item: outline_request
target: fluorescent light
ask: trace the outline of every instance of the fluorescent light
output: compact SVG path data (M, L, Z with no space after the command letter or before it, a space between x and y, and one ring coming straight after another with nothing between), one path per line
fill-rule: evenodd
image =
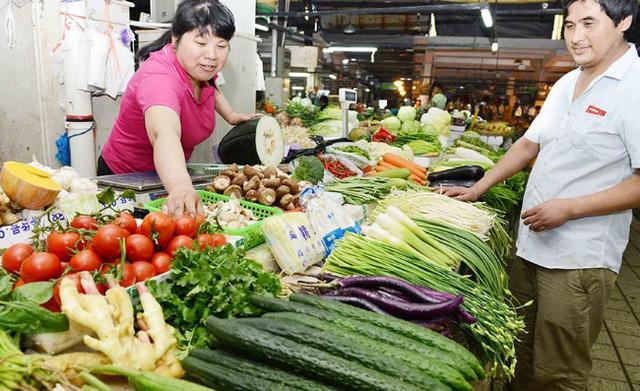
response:
M370 89L369 88L365 88L365 92L370 92Z
M495 53L496 52L498 51L499 46L497 41L494 41L491 45L491 51Z
M346 58L342 60L342 64L345 65L347 65L349 63L349 59L347 58Z
M292 77L307 77L311 76L311 74L307 72L289 72L289 76Z
M491 12L488 6L487 4L487 6L482 8L481 11L481 16L483 23L486 28L490 28L493 26L493 22Z
M563 15L555 15L554 18L554 26L551 39L554 40L559 40L562 38L563 20Z
M269 31L269 28L266 26L259 24L256 23L255 26L255 30L265 31Z
M375 47L353 46L345 47L347 46L336 46L323 49L323 53L346 52L371 52L371 62L374 62L374 56L378 49Z
M435 17L434 13L431 13L430 18L430 26L429 31L427 35L430 37L435 37L437 36L436 25Z
M304 87L298 86L294 86L290 88L293 90L304 90Z
M333 74L330 74L329 77L331 80L336 80L337 78L337 76Z

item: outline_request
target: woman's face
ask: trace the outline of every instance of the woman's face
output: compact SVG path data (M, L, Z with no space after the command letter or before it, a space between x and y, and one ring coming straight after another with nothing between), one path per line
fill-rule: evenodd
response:
M186 32L178 42L175 37L172 40L177 59L190 78L194 86L212 79L224 66L227 60L229 51L229 42L212 34L202 35L197 29Z

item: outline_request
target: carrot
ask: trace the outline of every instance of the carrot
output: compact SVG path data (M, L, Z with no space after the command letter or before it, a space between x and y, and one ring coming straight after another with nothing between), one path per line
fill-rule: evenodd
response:
M412 173L416 174L416 176L421 177L425 177L427 169L399 156L389 153L385 153L383 157L384 161L391 164L402 168L406 168L410 169Z
M412 173L410 176L410 179L419 184L423 186L426 186L426 182L424 178L419 177Z
M412 166L407 165L403 165L397 166L394 164L393 165L394 167L399 168L406 168L410 170L411 172L412 173L416 175L417 177L426 178L426 174L418 170Z
M370 171L364 172L364 176L367 177L372 177L376 176L376 174L377 170L373 171Z
M382 169L391 169L402 168L386 162L385 161L381 161L377 164L376 169L376 171L380 171Z

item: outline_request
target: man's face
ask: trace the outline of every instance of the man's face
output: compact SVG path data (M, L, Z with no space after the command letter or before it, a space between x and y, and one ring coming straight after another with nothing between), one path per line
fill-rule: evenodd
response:
M630 27L631 17L627 17L616 26L604 11L596 0L579 0L570 5L564 24L564 35L567 47L575 62L584 68L593 67L608 59L610 55L614 55L623 39L624 31Z

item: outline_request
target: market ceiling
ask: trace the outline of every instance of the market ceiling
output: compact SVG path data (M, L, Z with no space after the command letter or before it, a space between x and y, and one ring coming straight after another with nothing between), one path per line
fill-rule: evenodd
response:
M551 41L556 15L562 15L559 1L547 2L532 0L481 2L473 1L365 0L294 0L287 2L280 0L279 10L270 15L272 25L284 25L299 32L288 36L299 44L327 46L360 46L377 48L372 63L370 53L335 52L325 55L325 63L319 73L336 73L344 79L356 79L368 82L386 82L401 77L420 79L459 78L471 80L514 77L521 80L536 81L553 81L573 66L561 40ZM487 29L480 15L481 9L489 7L494 25ZM640 29L637 22L629 38L637 42ZM490 45L499 42L499 50L493 53ZM435 37L431 21L435 21Z

